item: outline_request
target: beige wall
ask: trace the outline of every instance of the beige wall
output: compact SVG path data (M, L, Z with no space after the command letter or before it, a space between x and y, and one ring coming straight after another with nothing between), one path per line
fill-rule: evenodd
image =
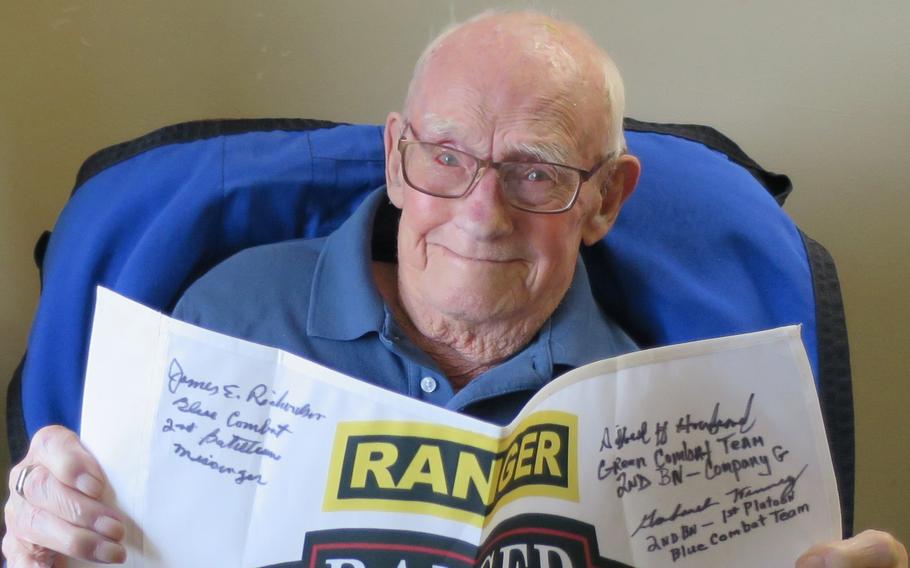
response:
M645 120L707 123L730 135L764 166L791 175L796 189L786 208L806 232L825 244L837 259L843 283L854 362L858 444L857 526L885 526L910 542L910 433L904 413L909 398L910 306L902 287L910 273L905 220L910 210L910 39L910 4L904 0L859 3L846 0L792 2L788 0L663 2L579 0L559 3L561 14L583 23L616 57L627 79L631 115ZM484 8L484 2L236 1L99 2L72 0L68 2L0 2L0 262L6 268L0 303L0 376L9 376L21 356L38 289L30 248L41 230L50 227L69 193L78 166L92 151L169 123L205 117L297 116L376 122L400 103L411 66L423 44L453 16L463 18Z

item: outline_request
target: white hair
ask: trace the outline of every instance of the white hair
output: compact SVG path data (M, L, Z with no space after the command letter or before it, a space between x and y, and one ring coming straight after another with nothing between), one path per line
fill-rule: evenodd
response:
M424 49L417 61L409 84L404 107L406 113L409 109L419 80L432 56L444 43L453 34L470 25L494 16L513 14L522 14L536 15L572 29L579 36L588 42L592 47L603 77L603 101L607 110L605 118L607 134L607 140L603 141L607 152L618 155L626 151L626 145L623 129L623 121L625 106L625 94L623 81L619 70L607 53L596 45L587 33L575 24L538 11L497 9L489 9L463 22L453 22L446 26ZM557 46L535 43L535 47L546 47L559 50L563 62L568 61L575 64L576 76L581 67L575 54L561 46ZM551 55L551 61L555 65L556 57Z

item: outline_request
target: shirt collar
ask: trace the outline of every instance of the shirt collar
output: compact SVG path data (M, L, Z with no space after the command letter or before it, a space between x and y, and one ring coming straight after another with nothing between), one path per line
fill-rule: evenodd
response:
M385 186L371 193L355 211L352 216L327 238L314 270L307 321L307 335L336 340L352 340L370 332L382 330L384 316L383 301L374 285L371 267L371 245L376 211L386 197Z
M560 305L551 317L549 341L552 361L556 365L563 365L577 367L603 358L610 357L637 349L636 345L629 337L601 308L594 298L584 263L579 254L572 283Z

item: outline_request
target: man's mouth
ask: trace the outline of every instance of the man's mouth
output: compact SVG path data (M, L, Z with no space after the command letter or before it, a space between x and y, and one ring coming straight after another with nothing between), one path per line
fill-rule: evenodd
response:
M472 262L478 262L494 264L505 264L518 261L515 257L499 253L483 252L458 252L446 246L437 244L428 245L437 247L442 251L444 255L465 261Z

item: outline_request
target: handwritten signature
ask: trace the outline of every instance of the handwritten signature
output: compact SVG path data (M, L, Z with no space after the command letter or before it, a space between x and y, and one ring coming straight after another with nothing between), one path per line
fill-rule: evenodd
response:
M789 501L794 498L796 484L808 467L807 463L796 476L790 475L783 477L776 481L767 485L755 488L748 486L739 487L727 492L726 495L732 495L734 504L740 501L771 490L778 487L782 488L781 489L780 499Z
M746 407L742 415L738 418L719 418L720 402L715 404L711 418L707 421L701 420L693 420L690 414L686 414L684 418L681 417L676 424L676 429L677 433L689 433L694 430L697 431L706 431L710 434L717 434L719 431L735 427L739 427L739 432L744 434L750 431L755 424L755 420L751 416L752 405L755 397L755 393L751 393L747 402Z
M705 499L703 503L693 507L685 507L681 504L677 504L673 510L669 515L660 514L657 508L652 509L649 513L645 514L635 531L629 537L634 537L640 530L653 528L669 522L694 514L700 513L712 507L720 504L710 496Z

